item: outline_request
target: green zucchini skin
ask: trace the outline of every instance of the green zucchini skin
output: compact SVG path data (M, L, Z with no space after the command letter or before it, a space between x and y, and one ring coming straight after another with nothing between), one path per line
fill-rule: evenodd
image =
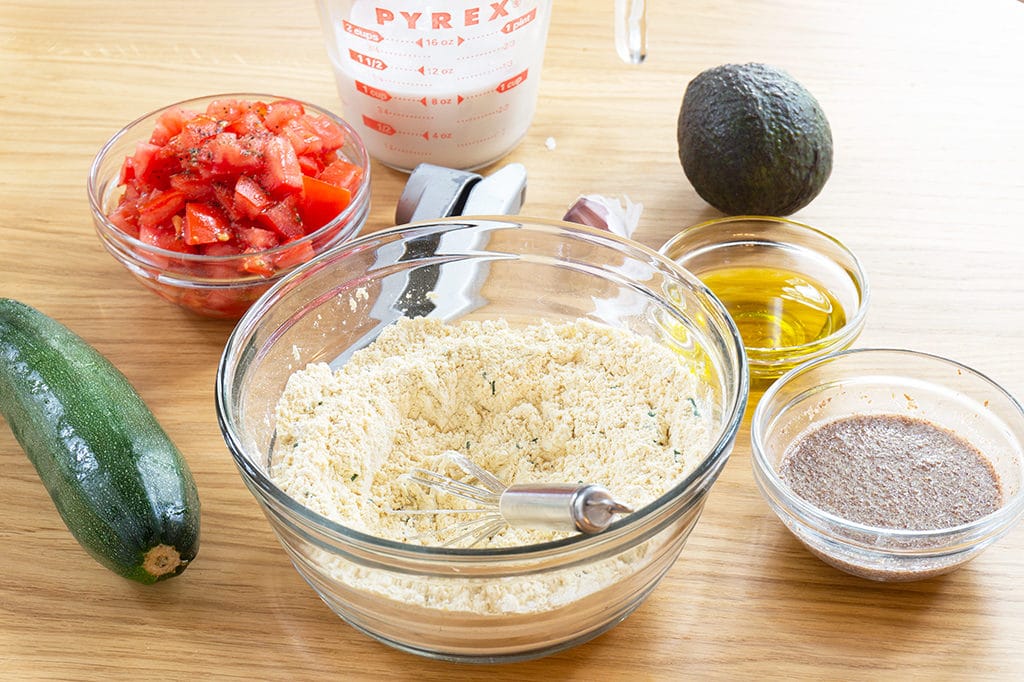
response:
M124 577L148 584L180 574L198 553L201 503L187 463L124 375L90 345L64 325L33 308L11 299L0 298L0 409L76 540L99 562Z

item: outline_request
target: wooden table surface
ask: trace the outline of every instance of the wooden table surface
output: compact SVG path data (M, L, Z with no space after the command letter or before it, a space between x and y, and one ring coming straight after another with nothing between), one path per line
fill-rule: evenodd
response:
M78 548L6 425L0 435L0 679L214 678L339 679L666 679L743 676L850 679L915 674L925 678L1011 678L1024 660L1024 528L1019 527L965 569L942 578L911 584L876 584L845 575L814 559L788 534L762 501L751 478L748 421L683 555L650 598L622 624L592 642L539 661L488 667L448 664L397 652L355 631L331 613L296 574L235 469L215 422L213 374L231 324L194 317L146 293L102 248L93 231L84 188L89 163L103 142L129 119L172 101L218 92L259 91L285 94L336 109L339 105L312 1L160 2L3 0L0 20L0 295L21 300L66 323L102 351L130 378L189 460L203 499L202 549L184 576L152 587L138 586L103 569ZM717 215L691 189L677 159L676 118L684 87L697 72L720 63L762 61L786 68L815 94L830 118L836 149L833 175L818 199L794 217L834 233L862 257L874 288L868 324L857 345L913 348L959 359L1024 397L1024 312L1024 146L1021 71L1024 53L1024 4L1007 0L980 3L799 0L656 2L649 9L649 59L641 67L622 65L612 52L611 1L557 0L553 15L537 113L527 138L505 160L525 163L530 179L524 214L558 218L581 191L627 196L645 206L636 240L656 248L683 226ZM389 226L406 175L375 165L369 231Z

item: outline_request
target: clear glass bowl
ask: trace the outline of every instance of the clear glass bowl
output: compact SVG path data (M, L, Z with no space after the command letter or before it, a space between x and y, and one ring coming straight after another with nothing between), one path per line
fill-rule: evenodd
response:
M869 290L867 277L857 257L837 239L813 227L784 218L763 216L733 216L708 221L685 228L662 246L659 251L705 281L710 273L728 268L733 272L757 272L747 281L734 281L731 285L735 298L725 295L712 284L708 285L723 301L744 335L746 325L761 332L774 328L771 344L752 334L745 344L753 392L760 392L787 371L804 362L850 347L863 329L868 308ZM831 307L826 298L819 295L826 292L843 311L845 322L826 332L804 327L798 315L789 315L789 301L802 300L817 306ZM785 292L776 291L765 299L771 270L798 274L802 281L795 283L789 277ZM787 344L785 329L799 328L804 341ZM807 318L821 324L818 315Z
M860 349L841 352L806 364L785 375L765 392L755 411L751 424L752 458L756 483L774 513L812 553L836 568L866 578L883 581L912 581L947 573L968 562L1010 530L1024 516L1024 410L1016 399L988 378L952 360L907 350ZM962 526L933 530L904 530L867 526L827 512L795 494L777 473L788 447L806 431L823 423L852 415L892 414L925 420L960 435L988 458L1003 487L1003 505L998 510Z
M741 341L725 310L690 273L634 242L578 225L535 220L449 219L395 228L358 239L312 261L281 281L241 319L226 345L217 376L217 409L222 432L243 478L299 572L333 610L354 627L402 650L444 659L487 662L535 658L586 641L621 621L642 602L677 558L732 447L745 408L747 377ZM505 318L509 323L566 322L584 318L653 338L701 366L712 396L715 442L696 470L650 505L616 522L606 532L533 546L497 549L444 549L396 543L357 532L314 513L280 490L267 476L274 439L274 409L290 373L316 360L339 365L399 318L423 315L449 320ZM497 608L483 613L477 606L497 593L504 595Z
M125 233L106 217L124 192L117 183L124 158L133 154L138 142L148 141L161 114L175 106L204 112L209 102L220 99L258 100L265 102L286 98L273 95L246 93L232 93L195 98L169 105L133 121L119 131L100 149L91 166L88 181L88 195L96 231L105 248L145 286L162 298L204 316L231 319L236 319L275 282L309 258L309 249L318 254L353 237L364 225L370 206L370 161L361 139L349 125L329 111L302 101L307 112L330 119L344 130L346 142L339 152L340 156L363 169L362 183L346 209L333 220L314 232L298 240L260 252L241 255L217 256L186 254L159 248ZM247 273L242 268L243 260L263 255L268 261L290 263L269 276Z

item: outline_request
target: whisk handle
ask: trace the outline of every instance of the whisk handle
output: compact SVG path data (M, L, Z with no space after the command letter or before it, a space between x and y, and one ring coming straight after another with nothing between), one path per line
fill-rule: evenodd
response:
M598 485L583 485L534 483L512 485L502 493L499 502L499 512L509 526L515 527L564 531L577 531L589 534L600 532L609 526L617 514L628 513L632 511L629 507L615 501L606 489Z

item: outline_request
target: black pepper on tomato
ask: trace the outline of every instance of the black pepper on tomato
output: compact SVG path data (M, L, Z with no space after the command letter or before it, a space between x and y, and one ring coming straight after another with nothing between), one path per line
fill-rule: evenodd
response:
M289 249L272 258L256 254L297 240L321 228L345 210L362 181L363 170L337 153L346 142L344 130L328 117L308 114L302 104L293 100L257 101L221 99L211 102L204 113L175 106L161 114L148 141L138 143L134 153L123 161L118 183L125 191L107 217L117 228L147 244L174 252L215 256L253 255L241 260L241 271L264 276L308 260L314 255L311 244L304 249Z

